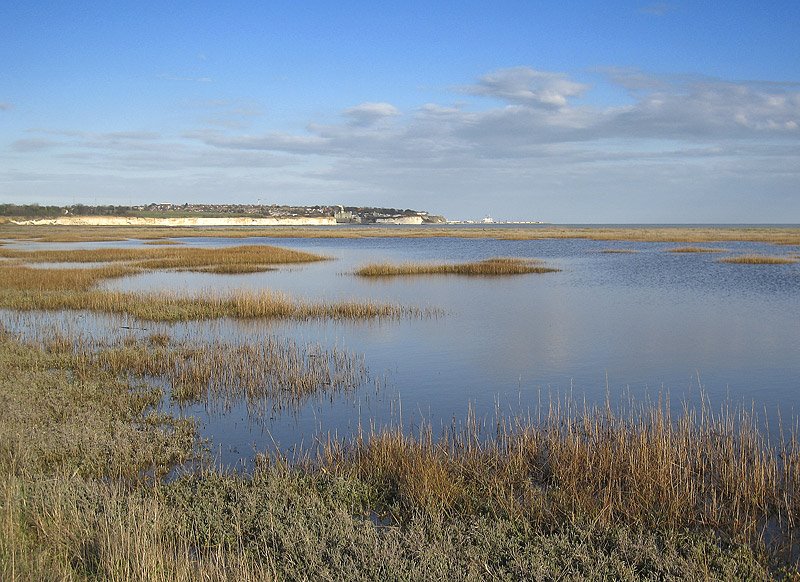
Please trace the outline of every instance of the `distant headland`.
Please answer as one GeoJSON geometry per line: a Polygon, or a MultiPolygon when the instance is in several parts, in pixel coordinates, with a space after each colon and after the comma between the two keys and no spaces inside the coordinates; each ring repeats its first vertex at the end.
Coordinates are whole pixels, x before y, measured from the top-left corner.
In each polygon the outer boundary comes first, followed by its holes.
{"type": "Polygon", "coordinates": [[[67,206],[55,206],[0,204],[0,217],[4,217],[17,224],[105,225],[224,226],[281,226],[356,224],[402,224],[406,225],[441,224],[446,222],[445,217],[420,210],[336,205],[295,206],[271,204],[192,204],[152,203],[147,205],[129,206],[93,206],[78,204],[67,206]]]}

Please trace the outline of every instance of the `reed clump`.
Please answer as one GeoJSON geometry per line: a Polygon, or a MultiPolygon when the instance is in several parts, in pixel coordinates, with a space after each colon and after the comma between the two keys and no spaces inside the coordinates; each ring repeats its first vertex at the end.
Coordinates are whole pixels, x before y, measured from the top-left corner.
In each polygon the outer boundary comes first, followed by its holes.
{"type": "Polygon", "coordinates": [[[687,246],[681,246],[683,247],[678,247],[667,249],[670,253],[712,253],[727,252],[727,249],[715,248],[709,247],[687,246]]]}
{"type": "Polygon", "coordinates": [[[368,264],[356,270],[354,274],[363,277],[385,277],[415,275],[446,275],[497,276],[559,272],[559,269],[545,266],[538,260],[503,257],[498,257],[470,263],[443,264],[408,263],[400,264],[380,263],[368,264]]]}
{"type": "Polygon", "coordinates": [[[180,402],[202,401],[209,405],[226,407],[235,401],[245,401],[253,414],[260,415],[284,408],[297,408],[311,396],[352,391],[366,381],[368,374],[363,358],[335,347],[327,349],[317,345],[303,345],[290,340],[271,337],[263,338],[256,344],[233,344],[211,339],[200,343],[172,342],[167,334],[150,335],[147,342],[117,342],[113,345],[88,347],[65,350],[73,353],[78,368],[99,368],[122,377],[157,378],[165,383],[173,400],[180,402]]]}
{"type": "Polygon", "coordinates": [[[43,310],[82,310],[115,314],[125,314],[146,321],[182,321],[226,318],[249,319],[285,319],[304,320],[325,319],[348,320],[379,319],[397,319],[405,317],[433,317],[439,312],[432,308],[421,308],[364,301],[315,302],[293,300],[281,294],[268,291],[239,292],[227,294],[182,295],[175,293],[140,293],[102,290],[95,288],[97,284],[109,278],[129,276],[140,272],[140,268],[114,264],[104,267],[81,269],[37,269],[19,265],[0,265],[0,307],[20,311],[43,310]]]}
{"type": "Polygon", "coordinates": [[[181,270],[186,270],[196,272],[202,272],[216,274],[247,274],[265,272],[276,270],[276,268],[268,265],[248,264],[231,264],[229,265],[216,265],[208,267],[196,267],[188,269],[178,269],[181,270]]]}
{"type": "Polygon", "coordinates": [[[309,461],[313,467],[367,483],[378,496],[378,507],[401,522],[418,511],[439,515],[496,515],[546,529],[564,523],[614,526],[640,524],[649,531],[709,530],[754,548],[764,547],[768,539],[772,550],[791,556],[800,510],[800,447],[795,434],[775,444],[753,412],[726,406],[716,413],[705,404],[699,411],[685,408],[683,414],[674,417],[667,402],[650,404],[615,413],[607,406],[578,408],[568,402],[551,407],[543,420],[519,419],[497,423],[495,434],[486,435],[474,418],[436,438],[430,428],[423,428],[414,436],[397,429],[377,431],[348,442],[329,441],[309,461]]]}
{"type": "Polygon", "coordinates": [[[189,296],[172,293],[134,293],[98,290],[80,291],[69,291],[7,290],[0,288],[0,307],[22,311],[41,310],[82,310],[104,313],[128,315],[140,320],[168,322],[219,319],[223,318],[244,319],[337,320],[399,319],[405,317],[434,317],[439,312],[434,309],[366,301],[316,302],[297,301],[274,292],[239,292],[228,294],[212,294],[189,296]]]}
{"type": "Polygon", "coordinates": [[[752,254],[723,258],[718,262],[737,264],[762,265],[773,265],[792,264],[797,262],[797,259],[786,256],[773,256],[752,254]]]}
{"type": "Polygon", "coordinates": [[[136,267],[150,269],[164,269],[199,270],[216,268],[223,269],[232,269],[268,265],[311,262],[325,260],[325,257],[290,249],[265,245],[244,245],[231,247],[213,248],[183,247],[171,248],[126,247],[73,250],[34,250],[0,249],[0,256],[22,260],[29,263],[45,262],[64,263],[123,262],[136,267]]]}
{"type": "Polygon", "coordinates": [[[17,264],[0,264],[0,298],[6,293],[13,292],[47,293],[57,291],[88,291],[100,282],[108,279],[117,278],[133,275],[142,271],[138,268],[125,265],[113,265],[95,268],[89,268],[39,269],[17,264]]]}

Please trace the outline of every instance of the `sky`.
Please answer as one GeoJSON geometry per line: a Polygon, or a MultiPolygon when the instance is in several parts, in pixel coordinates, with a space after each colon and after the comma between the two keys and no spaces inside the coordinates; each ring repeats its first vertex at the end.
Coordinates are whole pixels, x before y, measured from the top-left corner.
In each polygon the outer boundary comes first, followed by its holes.
{"type": "Polygon", "coordinates": [[[0,4],[0,203],[136,205],[145,203],[340,204],[420,209],[455,219],[537,220],[561,223],[800,223],[800,1],[559,2],[507,1],[301,2],[149,2],[50,2],[6,0],[0,4]]]}

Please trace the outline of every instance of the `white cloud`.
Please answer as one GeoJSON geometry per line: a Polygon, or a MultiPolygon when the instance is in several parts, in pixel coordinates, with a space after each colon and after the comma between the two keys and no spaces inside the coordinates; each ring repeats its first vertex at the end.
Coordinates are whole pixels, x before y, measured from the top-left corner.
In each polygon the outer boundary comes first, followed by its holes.
{"type": "MultiPolygon", "coordinates": [[[[240,193],[274,191],[277,201],[305,203],[309,200],[423,208],[457,217],[481,216],[489,194],[498,196],[492,212],[498,217],[591,220],[600,200],[606,214],[596,213],[594,220],[677,220],[715,220],[713,215],[731,199],[743,204],[749,192],[782,198],[784,212],[800,212],[800,202],[792,202],[800,176],[800,86],[795,84],[648,75],[636,70],[612,69],[605,72],[610,84],[629,93],[625,102],[608,108],[573,102],[590,89],[565,74],[519,67],[490,73],[460,92],[460,103],[426,103],[404,112],[389,103],[364,102],[342,111],[338,122],[322,124],[311,121],[297,132],[245,131],[232,124],[188,130],[177,136],[131,131],[99,133],[43,130],[34,138],[13,143],[4,167],[34,170],[46,155],[69,176],[75,168],[144,184],[149,175],[152,193],[169,186],[195,200],[194,192],[231,192],[233,187],[240,193]],[[501,103],[464,98],[464,94],[496,97],[501,103]],[[691,214],[703,204],[708,212],[691,214]],[[629,215],[614,216],[623,207],[629,215]]],[[[258,104],[214,101],[201,105],[203,114],[248,118],[259,114],[258,104]]],[[[771,220],[767,214],[752,219],[771,220]]]]}
{"type": "Polygon", "coordinates": [[[53,140],[41,139],[20,139],[11,143],[11,149],[18,152],[28,152],[39,151],[52,148],[57,146],[61,143],[53,140]]]}
{"type": "Polygon", "coordinates": [[[584,93],[588,87],[583,84],[571,81],[566,74],[540,71],[527,67],[517,67],[497,71],[480,78],[477,84],[467,87],[463,90],[469,94],[493,97],[510,102],[529,106],[554,107],[566,107],[569,98],[578,96],[584,93]]]}
{"type": "Polygon", "coordinates": [[[394,106],[389,103],[381,102],[366,102],[347,109],[342,112],[343,116],[348,119],[351,125],[361,127],[366,127],[372,125],[381,120],[399,115],[399,111],[394,106]]]}

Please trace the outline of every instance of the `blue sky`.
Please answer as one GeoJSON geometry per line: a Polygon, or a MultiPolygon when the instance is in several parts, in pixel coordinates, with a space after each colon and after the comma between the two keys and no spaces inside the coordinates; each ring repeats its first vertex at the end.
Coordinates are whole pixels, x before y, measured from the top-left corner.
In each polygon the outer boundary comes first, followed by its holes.
{"type": "Polygon", "coordinates": [[[800,222],[800,2],[405,2],[396,4],[369,2],[103,2],[46,3],[10,1],[0,5],[0,202],[133,204],[153,201],[371,205],[426,209],[456,219],[483,217],[561,222],[800,222]]]}

